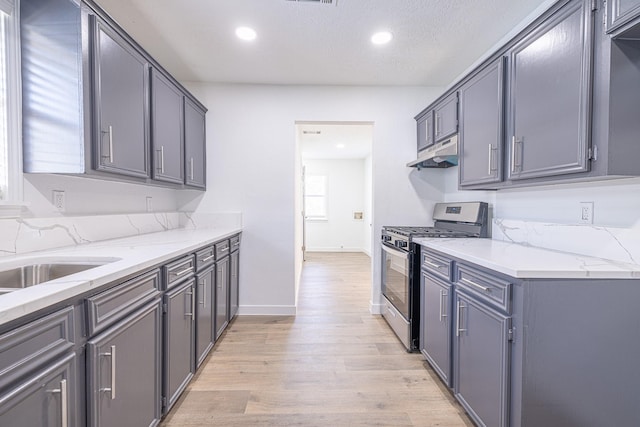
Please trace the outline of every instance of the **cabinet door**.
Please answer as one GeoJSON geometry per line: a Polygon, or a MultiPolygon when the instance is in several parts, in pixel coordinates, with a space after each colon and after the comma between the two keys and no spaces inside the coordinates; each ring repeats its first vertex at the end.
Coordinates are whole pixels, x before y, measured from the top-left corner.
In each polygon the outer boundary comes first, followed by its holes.
{"type": "Polygon", "coordinates": [[[94,130],[95,169],[144,178],[149,177],[148,108],[148,64],[145,58],[136,50],[118,33],[93,15],[93,56],[94,74],[93,78],[94,130]]]}
{"type": "Polygon", "coordinates": [[[454,358],[454,392],[456,397],[478,425],[484,426],[507,427],[508,423],[510,356],[510,345],[509,338],[510,318],[491,309],[460,292],[456,291],[455,303],[456,319],[455,325],[456,331],[454,358]]]}
{"type": "Polygon", "coordinates": [[[421,278],[421,335],[420,346],[422,352],[435,370],[447,386],[451,387],[451,299],[452,285],[422,271],[421,278]]]}
{"type": "Polygon", "coordinates": [[[428,113],[417,121],[417,135],[418,139],[417,143],[417,147],[418,153],[434,144],[433,114],[433,111],[429,111],[428,113]]]}
{"type": "Polygon", "coordinates": [[[76,393],[76,359],[75,354],[70,354],[59,361],[37,371],[23,381],[14,388],[0,394],[0,426],[7,427],[44,426],[51,427],[68,427],[81,426],[85,424],[77,418],[76,406],[81,402],[76,393]]]}
{"type": "Polygon", "coordinates": [[[231,254],[230,259],[230,294],[229,298],[230,302],[229,307],[229,320],[233,319],[236,315],[238,311],[239,303],[239,251],[236,251],[231,254]]]}
{"type": "Polygon", "coordinates": [[[178,87],[157,70],[152,69],[151,80],[151,140],[153,159],[152,175],[155,180],[182,184],[184,180],[183,117],[183,96],[178,87]]]}
{"type": "Polygon", "coordinates": [[[228,299],[229,279],[229,269],[230,259],[228,256],[216,262],[216,320],[215,324],[216,332],[216,339],[218,339],[228,324],[229,314],[229,303],[228,299]]]}
{"type": "Polygon", "coordinates": [[[206,186],[206,144],[205,121],[205,112],[201,109],[189,99],[184,97],[184,118],[185,122],[184,127],[185,149],[185,169],[186,171],[185,184],[190,186],[204,189],[206,186]]]}
{"type": "Polygon", "coordinates": [[[606,2],[607,10],[607,32],[614,30],[629,22],[640,15],[640,0],[609,0],[606,2]]]}
{"type": "Polygon", "coordinates": [[[159,422],[161,414],[160,409],[160,366],[161,312],[160,299],[153,302],[87,342],[88,417],[90,426],[110,427],[133,426],[148,426],[159,422]]]}
{"type": "Polygon", "coordinates": [[[566,174],[587,171],[589,167],[588,161],[591,85],[591,69],[593,18],[588,2],[575,0],[561,9],[511,50],[509,121],[509,178],[513,180],[566,174]]]}
{"type": "Polygon", "coordinates": [[[498,182],[502,180],[503,114],[504,109],[503,86],[503,58],[489,66],[462,86],[459,92],[460,96],[459,160],[460,164],[459,173],[459,183],[460,187],[477,184],[498,182]]]}
{"type": "Polygon", "coordinates": [[[199,366],[205,358],[213,346],[214,338],[213,328],[214,326],[214,285],[215,281],[214,268],[197,275],[196,298],[197,302],[196,309],[196,365],[199,366]]]}
{"type": "Polygon", "coordinates": [[[434,125],[435,142],[439,142],[457,133],[458,129],[458,97],[457,92],[448,97],[435,108],[434,113],[435,127],[434,125]]]}
{"type": "Polygon", "coordinates": [[[164,379],[163,390],[164,411],[165,415],[180,396],[195,372],[195,360],[194,351],[195,345],[194,324],[196,304],[195,297],[195,278],[166,293],[164,299],[165,312],[164,323],[164,379]]]}

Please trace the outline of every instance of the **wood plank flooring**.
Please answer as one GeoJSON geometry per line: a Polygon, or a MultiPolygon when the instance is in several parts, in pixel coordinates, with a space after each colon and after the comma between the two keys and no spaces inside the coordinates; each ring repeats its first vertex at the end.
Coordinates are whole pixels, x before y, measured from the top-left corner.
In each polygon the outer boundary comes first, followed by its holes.
{"type": "Polygon", "coordinates": [[[298,302],[298,314],[294,317],[239,316],[229,327],[179,401],[160,426],[166,427],[189,426],[332,426],[382,426],[386,427],[423,426],[473,426],[462,409],[442,384],[420,354],[408,354],[382,318],[369,313],[370,289],[370,259],[361,253],[309,253],[304,267],[298,302]]]}

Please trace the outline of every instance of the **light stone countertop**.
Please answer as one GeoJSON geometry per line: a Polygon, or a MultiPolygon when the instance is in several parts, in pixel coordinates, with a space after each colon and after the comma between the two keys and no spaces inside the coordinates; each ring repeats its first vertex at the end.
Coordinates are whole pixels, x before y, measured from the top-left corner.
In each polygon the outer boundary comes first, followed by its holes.
{"type": "Polygon", "coordinates": [[[42,284],[0,295],[0,325],[58,303],[99,288],[104,285],[116,282],[128,276],[148,269],[194,251],[202,247],[241,232],[241,228],[215,228],[211,229],[178,229],[67,247],[0,258],[0,270],[6,270],[21,264],[68,260],[86,261],[115,260],[100,266],[42,284]]]}
{"type": "Polygon", "coordinates": [[[640,278],[640,265],[629,263],[529,246],[522,244],[482,238],[417,238],[413,241],[423,246],[515,278],[532,279],[582,279],[586,278],[609,279],[635,279],[640,278]]]}

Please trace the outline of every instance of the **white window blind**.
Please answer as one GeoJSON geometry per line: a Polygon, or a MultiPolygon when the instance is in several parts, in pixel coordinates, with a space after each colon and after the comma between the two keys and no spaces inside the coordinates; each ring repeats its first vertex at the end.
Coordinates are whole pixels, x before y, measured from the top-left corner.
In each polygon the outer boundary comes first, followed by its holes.
{"type": "Polygon", "coordinates": [[[318,176],[309,176],[305,177],[305,216],[309,219],[314,219],[318,220],[327,219],[327,184],[326,176],[316,175],[318,176]]]}

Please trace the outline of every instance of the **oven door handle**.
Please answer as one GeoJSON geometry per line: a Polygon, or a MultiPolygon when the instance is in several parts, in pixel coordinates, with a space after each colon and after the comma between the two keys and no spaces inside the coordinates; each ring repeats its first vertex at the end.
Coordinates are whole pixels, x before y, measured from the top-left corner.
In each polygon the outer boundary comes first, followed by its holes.
{"type": "Polygon", "coordinates": [[[408,252],[404,252],[396,249],[393,249],[383,244],[382,247],[383,250],[391,255],[396,256],[403,258],[409,258],[409,254],[408,252]]]}

